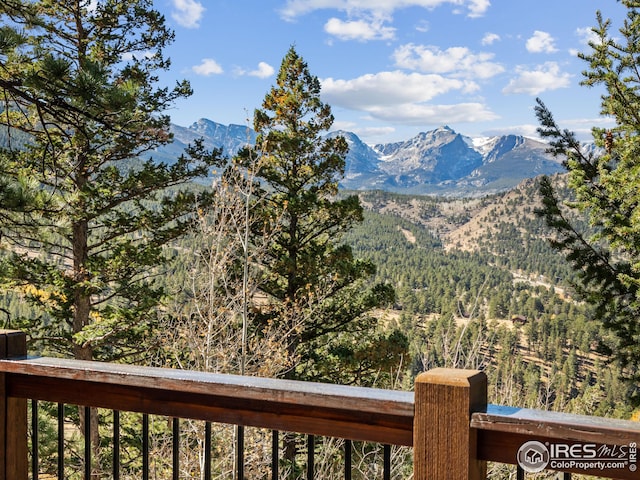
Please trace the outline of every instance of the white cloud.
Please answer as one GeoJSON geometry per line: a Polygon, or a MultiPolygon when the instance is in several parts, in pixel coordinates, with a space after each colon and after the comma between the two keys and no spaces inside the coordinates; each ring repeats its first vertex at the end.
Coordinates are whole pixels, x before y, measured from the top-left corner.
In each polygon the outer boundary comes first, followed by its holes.
{"type": "Polygon", "coordinates": [[[510,81],[508,85],[501,91],[506,94],[519,94],[538,95],[545,91],[568,87],[570,84],[571,74],[561,72],[559,65],[555,62],[546,62],[545,64],[537,66],[535,70],[528,70],[524,67],[517,67],[515,72],[519,75],[510,81]]]}
{"type": "Polygon", "coordinates": [[[437,96],[453,90],[462,90],[465,86],[465,82],[455,79],[448,79],[439,75],[427,75],[415,73],[408,74],[400,71],[388,71],[375,74],[367,74],[351,80],[336,80],[329,78],[322,80],[322,95],[328,99],[329,103],[349,108],[368,111],[371,105],[391,105],[414,102],[422,102],[430,100],[437,96]]]}
{"type": "Polygon", "coordinates": [[[367,12],[375,15],[390,15],[396,10],[409,7],[421,7],[427,9],[432,9],[449,3],[455,7],[466,7],[469,17],[477,17],[485,14],[490,5],[490,0],[287,0],[285,7],[280,11],[284,19],[292,20],[298,17],[320,9],[333,9],[353,14],[367,12]]]}
{"type": "Polygon", "coordinates": [[[580,52],[584,53],[588,53],[590,50],[590,44],[597,45],[601,45],[601,39],[597,33],[593,31],[593,27],[584,27],[580,28],[576,28],[575,34],[579,39],[580,43],[584,45],[586,48],[580,50],[576,49],[570,49],[570,53],[576,57],[580,52]]]}
{"type": "Polygon", "coordinates": [[[193,72],[199,75],[205,76],[209,76],[224,73],[222,68],[215,60],[208,58],[204,58],[200,64],[192,67],[193,72]]]}
{"type": "Polygon", "coordinates": [[[204,6],[198,0],[171,0],[174,6],[174,10],[171,15],[173,19],[177,21],[182,26],[186,28],[197,28],[205,10],[204,6]]]}
{"type": "Polygon", "coordinates": [[[422,104],[404,104],[383,108],[380,107],[372,109],[368,112],[375,118],[382,120],[410,125],[443,124],[488,121],[497,119],[499,117],[481,103],[461,103],[457,104],[444,105],[422,104]]]}
{"type": "Polygon", "coordinates": [[[490,0],[471,0],[468,7],[469,9],[469,17],[479,17],[483,16],[490,6],[490,0]]]}
{"type": "Polygon", "coordinates": [[[275,73],[275,69],[272,66],[265,62],[259,62],[258,67],[253,70],[247,70],[243,68],[239,67],[235,67],[233,73],[237,76],[251,76],[261,78],[267,78],[271,76],[275,73]]]}
{"type": "Polygon", "coordinates": [[[495,115],[483,105],[479,103],[465,103],[450,105],[436,105],[427,103],[440,95],[454,91],[467,92],[473,89],[474,83],[457,79],[452,79],[433,74],[407,73],[400,71],[389,71],[375,74],[369,74],[350,80],[338,80],[331,78],[322,80],[322,94],[325,100],[333,106],[366,112],[375,119],[408,124],[447,123],[495,119],[495,115]]]}
{"type": "Polygon", "coordinates": [[[267,78],[271,76],[275,73],[274,67],[265,62],[259,62],[257,69],[249,72],[248,75],[253,76],[260,78],[267,78]]]}
{"type": "Polygon", "coordinates": [[[397,48],[393,55],[396,65],[402,68],[421,71],[426,73],[449,74],[458,77],[488,79],[504,71],[504,67],[498,63],[492,62],[494,55],[490,53],[474,53],[465,47],[452,47],[442,51],[438,47],[409,44],[397,48]]]}
{"type": "Polygon", "coordinates": [[[554,44],[555,40],[549,33],[535,30],[533,36],[527,40],[526,45],[527,50],[532,53],[552,53],[558,51],[554,44]]]}
{"type": "Polygon", "coordinates": [[[540,136],[537,131],[540,125],[534,124],[522,124],[518,125],[504,126],[502,127],[483,131],[483,134],[487,136],[497,136],[514,134],[536,139],[540,140],[540,136]]]}
{"type": "Polygon", "coordinates": [[[486,33],[484,37],[483,37],[481,41],[482,45],[491,45],[497,41],[501,40],[501,38],[498,34],[492,33],[486,33]]]}
{"type": "Polygon", "coordinates": [[[597,33],[593,31],[592,27],[585,27],[583,28],[577,28],[575,33],[579,37],[580,41],[583,45],[587,46],[591,43],[598,46],[601,42],[601,40],[597,33]]]}
{"type": "Polygon", "coordinates": [[[341,40],[357,40],[361,41],[378,40],[389,40],[394,38],[395,34],[395,28],[383,26],[381,19],[370,22],[365,20],[345,21],[335,18],[329,19],[324,28],[326,32],[337,37],[341,40]]]}

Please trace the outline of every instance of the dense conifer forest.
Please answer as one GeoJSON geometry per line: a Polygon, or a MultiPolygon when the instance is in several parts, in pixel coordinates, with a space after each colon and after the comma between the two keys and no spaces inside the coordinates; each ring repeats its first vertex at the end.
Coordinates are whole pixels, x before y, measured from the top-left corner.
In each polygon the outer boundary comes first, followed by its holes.
{"type": "MultiPolygon", "coordinates": [[[[539,201],[537,181],[531,179],[511,192],[481,199],[468,200],[405,196],[380,192],[360,192],[362,203],[368,207],[364,222],[353,230],[348,238],[358,255],[371,259],[378,266],[376,280],[389,282],[396,288],[397,300],[394,310],[386,312],[389,322],[398,324],[411,341],[408,382],[416,372],[437,366],[482,368],[490,375],[490,402],[608,416],[629,417],[633,407],[624,400],[628,387],[619,379],[620,369],[599,351],[613,341],[589,308],[575,299],[572,286],[576,276],[561,254],[551,248],[548,241],[550,233],[535,212],[539,201]]],[[[558,177],[555,182],[561,186],[564,178],[558,177]]]]}

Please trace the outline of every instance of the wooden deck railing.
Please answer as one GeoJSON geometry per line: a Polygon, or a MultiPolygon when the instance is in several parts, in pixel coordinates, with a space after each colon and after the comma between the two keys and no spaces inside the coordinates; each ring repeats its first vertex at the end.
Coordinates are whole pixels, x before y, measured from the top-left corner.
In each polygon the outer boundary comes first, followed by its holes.
{"type": "MultiPolygon", "coordinates": [[[[544,466],[560,459],[568,459],[557,470],[597,475],[605,478],[638,479],[640,475],[635,469],[638,462],[632,446],[640,444],[640,423],[487,405],[487,379],[481,371],[436,369],[417,376],[414,392],[406,392],[175,370],[47,358],[27,358],[25,334],[14,331],[0,331],[0,480],[28,479],[27,399],[32,399],[257,427],[397,445],[414,446],[414,480],[478,480],[486,477],[486,461],[517,464],[519,456],[540,454],[536,447],[549,449],[551,453],[544,466]],[[588,460],[593,460],[595,451],[598,458],[615,456],[620,460],[614,469],[585,468],[588,460]],[[530,452],[521,450],[532,441],[530,452]]],[[[527,458],[534,467],[537,458],[527,458]]]]}

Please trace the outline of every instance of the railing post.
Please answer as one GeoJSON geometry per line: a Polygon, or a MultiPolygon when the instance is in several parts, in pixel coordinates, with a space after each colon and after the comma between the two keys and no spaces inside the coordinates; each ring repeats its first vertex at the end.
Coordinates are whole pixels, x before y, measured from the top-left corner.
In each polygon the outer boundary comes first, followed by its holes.
{"type": "MultiPolygon", "coordinates": [[[[7,374],[0,372],[0,480],[26,480],[28,475],[27,424],[27,399],[7,397],[6,378],[7,374]]],[[[27,355],[26,343],[26,336],[23,332],[11,330],[0,330],[0,359],[21,358],[27,355]]]]}
{"type": "Polygon", "coordinates": [[[480,480],[486,478],[486,462],[477,460],[477,434],[470,426],[470,417],[472,412],[485,409],[487,404],[487,377],[482,371],[437,368],[419,375],[415,381],[414,450],[414,480],[480,480]]]}

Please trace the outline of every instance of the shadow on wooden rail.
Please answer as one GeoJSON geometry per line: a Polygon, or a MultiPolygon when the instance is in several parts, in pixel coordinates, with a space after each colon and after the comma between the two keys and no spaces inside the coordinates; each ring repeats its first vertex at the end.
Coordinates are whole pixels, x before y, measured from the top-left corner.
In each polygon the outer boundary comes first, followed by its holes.
{"type": "Polygon", "coordinates": [[[640,424],[636,422],[499,406],[487,405],[487,377],[482,371],[435,368],[416,377],[414,392],[408,392],[293,381],[50,358],[27,358],[25,333],[0,329],[0,480],[26,479],[28,475],[27,426],[27,399],[38,400],[258,427],[414,447],[414,480],[485,479],[487,461],[521,465],[529,472],[542,467],[609,478],[638,479],[634,446],[640,444],[640,424]],[[616,461],[603,469],[594,459],[616,461]]]}

